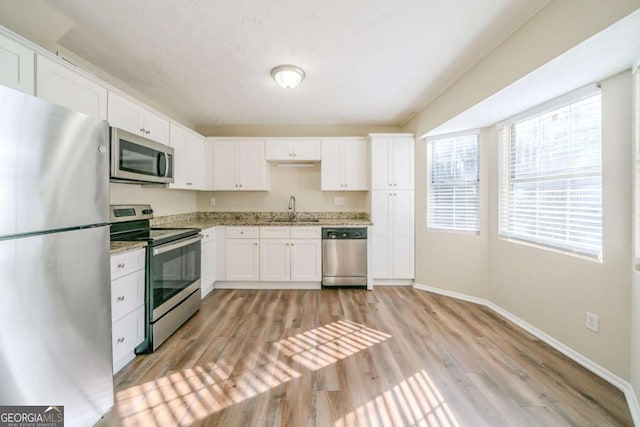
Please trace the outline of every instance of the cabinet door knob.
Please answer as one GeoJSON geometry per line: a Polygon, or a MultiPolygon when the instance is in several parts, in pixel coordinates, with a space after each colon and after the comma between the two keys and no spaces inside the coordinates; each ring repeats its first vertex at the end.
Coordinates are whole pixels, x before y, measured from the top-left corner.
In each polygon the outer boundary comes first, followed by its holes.
{"type": "Polygon", "coordinates": [[[118,268],[120,269],[125,268],[125,263],[120,263],[117,265],[117,269],[118,268]]]}
{"type": "Polygon", "coordinates": [[[255,246],[258,246],[258,243],[254,243],[255,246]]]}
{"type": "Polygon", "coordinates": [[[150,134],[151,132],[149,130],[145,130],[145,134],[150,134]]]}
{"type": "Polygon", "coordinates": [[[140,131],[144,133],[145,131],[145,129],[144,128],[140,128],[140,131]]]}
{"type": "Polygon", "coordinates": [[[125,338],[123,337],[121,337],[117,339],[117,343],[123,343],[125,340],[125,338]]]}
{"type": "Polygon", "coordinates": [[[117,299],[117,301],[123,301],[125,300],[125,296],[119,296],[117,299]]]}
{"type": "Polygon", "coordinates": [[[242,187],[242,184],[240,184],[239,187],[242,187]]]}

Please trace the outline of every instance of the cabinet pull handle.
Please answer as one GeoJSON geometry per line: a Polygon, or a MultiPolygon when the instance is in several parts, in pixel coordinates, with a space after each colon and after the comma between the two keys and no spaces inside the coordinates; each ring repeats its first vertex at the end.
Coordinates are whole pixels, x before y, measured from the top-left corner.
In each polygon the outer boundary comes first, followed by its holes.
{"type": "Polygon", "coordinates": [[[145,129],[144,128],[140,128],[140,131],[144,133],[145,131],[145,129]]]}
{"type": "Polygon", "coordinates": [[[119,263],[117,266],[118,270],[119,269],[125,268],[125,263],[119,263]]]}
{"type": "Polygon", "coordinates": [[[186,185],[190,186],[193,185],[193,182],[186,182],[186,185]]]}
{"type": "Polygon", "coordinates": [[[145,134],[150,134],[151,132],[149,130],[145,130],[145,134]]]}
{"type": "Polygon", "coordinates": [[[121,337],[117,339],[117,343],[123,343],[125,340],[125,338],[123,337],[121,337]]]}
{"type": "Polygon", "coordinates": [[[117,299],[117,301],[123,301],[125,300],[125,296],[119,296],[117,299]]]}
{"type": "Polygon", "coordinates": [[[258,246],[258,243],[254,243],[255,246],[258,246]]]}

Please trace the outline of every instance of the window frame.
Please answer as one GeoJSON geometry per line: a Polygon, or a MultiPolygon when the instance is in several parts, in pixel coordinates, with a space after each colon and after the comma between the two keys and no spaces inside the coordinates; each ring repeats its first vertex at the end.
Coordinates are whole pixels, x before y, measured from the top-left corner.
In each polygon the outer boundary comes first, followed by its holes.
{"type": "MultiPolygon", "coordinates": [[[[539,105],[497,124],[498,138],[498,237],[503,240],[569,255],[581,257],[593,261],[602,262],[604,247],[604,231],[603,162],[602,115],[602,95],[598,85],[593,84],[578,89],[545,103],[539,105]],[[513,185],[524,178],[511,177],[514,153],[513,148],[514,141],[512,133],[514,126],[525,121],[541,117],[549,113],[585,100],[594,96],[600,96],[600,145],[599,149],[600,161],[600,168],[598,172],[582,174],[575,173],[565,174],[564,178],[568,181],[572,179],[580,179],[599,178],[600,194],[600,242],[599,253],[592,253],[583,248],[555,243],[546,238],[527,238],[527,236],[517,235],[508,225],[510,220],[511,202],[514,196],[513,185]]],[[[536,183],[547,183],[560,180],[561,175],[545,174],[525,181],[536,183]]],[[[539,231],[545,229],[535,228],[539,231]]],[[[568,208],[563,212],[568,213],[568,208]]]]}
{"type": "Polygon", "coordinates": [[[480,204],[481,200],[480,193],[481,189],[480,184],[481,171],[480,158],[480,133],[479,129],[472,129],[459,132],[450,133],[426,137],[426,144],[427,148],[426,157],[426,172],[426,228],[427,232],[442,233],[450,233],[476,236],[480,236],[481,220],[480,204]],[[475,142],[477,146],[477,154],[476,158],[478,175],[476,179],[477,193],[477,229],[472,230],[454,227],[446,227],[430,225],[431,213],[431,199],[434,186],[432,177],[433,165],[433,144],[446,140],[450,140],[467,136],[475,136],[475,142]]]}

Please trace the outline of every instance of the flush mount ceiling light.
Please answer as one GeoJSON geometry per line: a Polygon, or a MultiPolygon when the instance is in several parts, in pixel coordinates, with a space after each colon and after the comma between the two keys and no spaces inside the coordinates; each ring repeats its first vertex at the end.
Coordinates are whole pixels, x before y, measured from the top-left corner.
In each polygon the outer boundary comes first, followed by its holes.
{"type": "Polygon", "coordinates": [[[281,86],[285,88],[294,88],[298,86],[305,77],[305,73],[301,68],[291,65],[281,65],[276,67],[271,70],[271,74],[275,81],[281,86]]]}

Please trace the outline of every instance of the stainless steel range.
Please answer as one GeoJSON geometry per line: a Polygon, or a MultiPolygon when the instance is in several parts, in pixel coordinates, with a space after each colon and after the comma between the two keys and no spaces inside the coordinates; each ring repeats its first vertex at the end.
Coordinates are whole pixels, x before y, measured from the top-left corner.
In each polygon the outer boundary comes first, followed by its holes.
{"type": "Polygon", "coordinates": [[[111,241],[143,241],[148,242],[146,253],[146,340],[136,349],[136,353],[144,353],[153,352],[200,308],[201,296],[201,236],[198,228],[150,228],[150,221],[153,217],[153,211],[149,205],[112,205],[110,209],[111,219],[111,241]]]}

